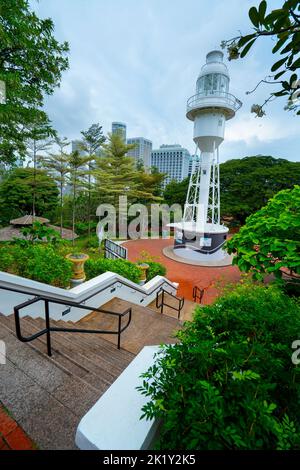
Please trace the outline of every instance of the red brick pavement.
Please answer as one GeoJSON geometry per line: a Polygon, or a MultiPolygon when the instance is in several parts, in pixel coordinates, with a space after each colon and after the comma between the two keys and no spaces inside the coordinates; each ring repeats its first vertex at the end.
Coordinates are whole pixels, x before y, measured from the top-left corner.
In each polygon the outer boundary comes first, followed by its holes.
{"type": "Polygon", "coordinates": [[[34,444],[14,419],[10,416],[8,414],[4,407],[0,403],[0,451],[5,450],[33,450],[36,448],[34,444]]]}
{"type": "Polygon", "coordinates": [[[212,303],[215,298],[219,295],[222,288],[226,284],[238,282],[241,278],[241,274],[239,270],[236,266],[218,267],[207,267],[195,266],[177,262],[166,257],[162,252],[163,248],[173,244],[173,239],[143,239],[139,240],[131,240],[124,243],[123,246],[127,247],[129,260],[134,262],[141,259],[141,252],[146,251],[158,261],[165,265],[167,272],[166,276],[173,282],[178,282],[180,286],[177,294],[191,300],[192,300],[192,292],[193,286],[197,285],[201,288],[205,288],[205,294],[203,300],[204,304],[212,303]]]}

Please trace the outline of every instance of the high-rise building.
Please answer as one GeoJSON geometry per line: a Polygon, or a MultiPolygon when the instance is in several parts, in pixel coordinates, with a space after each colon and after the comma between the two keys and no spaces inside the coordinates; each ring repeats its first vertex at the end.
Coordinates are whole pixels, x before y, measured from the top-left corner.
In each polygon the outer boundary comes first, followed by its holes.
{"type": "Polygon", "coordinates": [[[192,176],[190,175],[194,172],[192,171],[197,171],[199,167],[201,158],[200,157],[199,155],[190,155],[189,162],[188,176],[192,176]]]}
{"type": "Polygon", "coordinates": [[[171,145],[163,145],[158,149],[152,151],[151,158],[151,165],[157,168],[159,172],[164,173],[167,175],[164,181],[163,186],[164,188],[170,181],[174,180],[179,182],[188,176],[190,154],[188,150],[177,144],[171,145]]]}
{"type": "Polygon", "coordinates": [[[146,170],[150,168],[151,166],[151,161],[152,143],[151,141],[142,137],[134,137],[136,138],[131,138],[127,139],[127,144],[135,144],[135,148],[129,151],[127,155],[134,158],[137,162],[142,162],[146,170]]]}
{"type": "Polygon", "coordinates": [[[71,151],[73,152],[78,151],[81,156],[85,155],[85,151],[82,148],[83,143],[82,142],[81,140],[73,140],[71,143],[71,151]]]}
{"type": "Polygon", "coordinates": [[[112,134],[114,134],[118,133],[122,138],[125,144],[126,140],[126,124],[121,122],[112,122],[112,134]]]}

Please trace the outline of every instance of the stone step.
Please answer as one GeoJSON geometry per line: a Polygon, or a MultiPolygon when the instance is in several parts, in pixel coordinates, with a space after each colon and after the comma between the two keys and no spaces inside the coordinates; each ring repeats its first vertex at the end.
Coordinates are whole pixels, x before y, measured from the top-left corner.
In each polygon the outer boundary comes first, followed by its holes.
{"type": "MultiPolygon", "coordinates": [[[[52,332],[51,337],[52,344],[55,349],[67,355],[87,369],[97,374],[101,374],[102,377],[108,376],[107,380],[110,384],[115,378],[116,374],[122,372],[125,366],[127,366],[129,361],[121,357],[122,352],[118,351],[120,355],[119,360],[121,365],[117,367],[116,373],[112,374],[112,367],[115,367],[115,362],[114,357],[104,358],[102,351],[101,345],[98,344],[98,349],[95,354],[91,353],[89,346],[82,346],[82,342],[78,336],[78,333],[52,332]]],[[[46,343],[46,338],[44,338],[44,339],[46,343]]]]}
{"type": "MultiPolygon", "coordinates": [[[[77,363],[70,358],[62,354],[53,346],[53,354],[52,358],[57,364],[62,365],[64,369],[68,370],[70,374],[82,378],[88,374],[88,370],[77,363]]],[[[26,344],[26,347],[33,347],[43,355],[47,354],[46,344],[46,340],[45,336],[42,336],[26,344]]],[[[25,321],[22,321],[22,334],[25,336],[29,336],[40,330],[40,328],[34,328],[25,321]]],[[[7,317],[4,321],[8,324],[7,317]]],[[[12,327],[11,330],[14,334],[14,330],[12,327]]]]}
{"type": "MultiPolygon", "coordinates": [[[[74,333],[60,332],[55,332],[50,335],[59,339],[62,337],[64,342],[70,345],[71,349],[75,345],[77,349],[79,349],[93,361],[99,362],[99,353],[101,356],[104,368],[106,366],[110,371],[112,366],[116,368],[117,372],[121,373],[126,365],[135,357],[130,353],[122,349],[118,351],[117,346],[105,340],[97,334],[74,333]]],[[[60,321],[51,321],[51,326],[76,328],[76,323],[60,321]]],[[[34,321],[42,330],[43,326],[43,319],[35,319],[34,321]]],[[[88,328],[87,324],[84,328],[88,328]]],[[[30,319],[25,318],[30,322],[30,319]]]]}
{"type": "MultiPolygon", "coordinates": [[[[75,375],[83,379],[88,383],[96,388],[103,393],[114,381],[118,375],[115,370],[113,374],[112,372],[113,364],[111,364],[111,368],[109,372],[103,365],[100,354],[98,357],[98,363],[94,362],[90,358],[86,356],[78,346],[76,342],[72,343],[64,341],[64,337],[55,332],[51,333],[52,357],[59,363],[66,367],[75,375]]],[[[46,336],[42,336],[35,341],[41,352],[46,351],[46,336]]],[[[27,324],[31,323],[31,329],[33,332],[37,332],[41,329],[37,326],[34,330],[34,326],[32,324],[34,320],[30,321],[24,321],[23,330],[25,334],[27,324]]],[[[124,368],[129,364],[125,361],[124,368]]]]}
{"type": "Polygon", "coordinates": [[[98,391],[78,378],[71,375],[60,367],[50,358],[41,354],[32,347],[28,347],[20,342],[15,336],[15,334],[0,320],[0,338],[6,342],[6,363],[0,366],[0,391],[1,401],[11,412],[17,421],[40,449],[56,450],[75,449],[74,436],[80,419],[95,403],[101,395],[98,391]]]}
{"type": "Polygon", "coordinates": [[[9,360],[42,387],[50,392],[66,406],[70,408],[70,400],[72,396],[71,391],[74,393],[74,389],[79,387],[84,393],[82,396],[82,402],[80,399],[76,405],[75,414],[81,415],[93,401],[96,401],[100,395],[99,390],[78,377],[71,374],[70,370],[64,369],[53,359],[47,357],[38,350],[34,348],[24,348],[21,342],[16,339],[13,332],[8,329],[6,335],[3,331],[6,327],[2,324],[2,338],[6,344],[9,360]],[[62,389],[64,392],[62,395],[62,389]]]}

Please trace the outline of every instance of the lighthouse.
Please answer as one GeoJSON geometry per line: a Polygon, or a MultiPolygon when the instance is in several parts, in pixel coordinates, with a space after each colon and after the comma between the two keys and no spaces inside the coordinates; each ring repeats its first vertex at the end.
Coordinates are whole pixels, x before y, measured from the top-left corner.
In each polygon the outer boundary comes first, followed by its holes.
{"type": "Polygon", "coordinates": [[[236,112],[242,105],[241,101],[228,92],[230,79],[227,67],[223,61],[223,52],[215,50],[207,54],[206,59],[196,83],[196,94],[189,98],[187,105],[186,117],[194,123],[194,141],[196,146],[195,155],[200,154],[200,165],[194,165],[190,178],[182,222],[171,224],[175,229],[174,246],[174,253],[180,257],[200,262],[203,260],[207,266],[212,260],[212,265],[217,265],[218,261],[222,262],[226,255],[222,248],[227,238],[228,228],[220,223],[220,186],[219,163],[219,148],[224,139],[225,123],[234,117],[236,112]]]}

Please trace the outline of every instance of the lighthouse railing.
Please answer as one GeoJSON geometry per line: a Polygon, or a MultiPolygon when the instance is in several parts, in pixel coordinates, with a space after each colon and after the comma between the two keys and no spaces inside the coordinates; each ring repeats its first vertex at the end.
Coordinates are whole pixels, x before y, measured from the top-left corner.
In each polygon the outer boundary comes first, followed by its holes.
{"type": "Polygon", "coordinates": [[[216,105],[220,105],[227,106],[236,111],[242,106],[242,102],[233,95],[227,92],[217,91],[203,91],[205,92],[198,93],[189,98],[187,102],[187,111],[190,111],[198,107],[202,108],[207,105],[211,106],[215,104],[216,105]]]}

